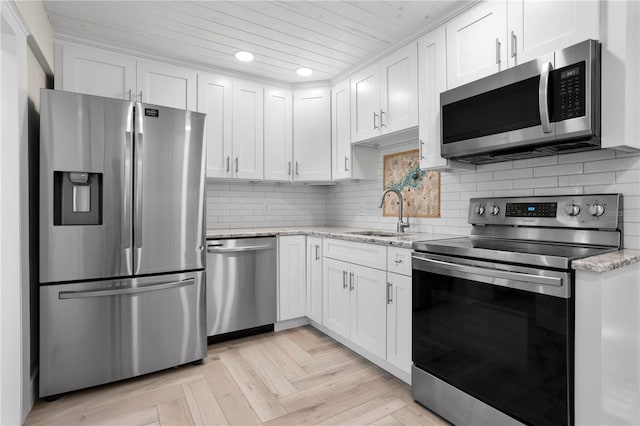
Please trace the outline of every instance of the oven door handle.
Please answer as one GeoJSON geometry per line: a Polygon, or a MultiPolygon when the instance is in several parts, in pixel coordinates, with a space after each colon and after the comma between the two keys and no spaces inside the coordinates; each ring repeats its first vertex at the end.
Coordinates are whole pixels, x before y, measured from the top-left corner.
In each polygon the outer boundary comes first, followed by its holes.
{"type": "Polygon", "coordinates": [[[569,289],[565,285],[563,277],[553,277],[530,274],[518,272],[513,272],[466,265],[439,260],[431,259],[414,255],[413,268],[423,271],[475,281],[537,293],[568,298],[570,297],[569,289]]]}

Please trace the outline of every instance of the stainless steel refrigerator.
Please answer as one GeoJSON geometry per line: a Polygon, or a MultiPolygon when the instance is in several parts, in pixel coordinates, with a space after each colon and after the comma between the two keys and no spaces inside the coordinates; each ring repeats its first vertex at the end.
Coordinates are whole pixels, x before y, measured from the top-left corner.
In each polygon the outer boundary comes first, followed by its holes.
{"type": "Polygon", "coordinates": [[[203,142],[204,114],[135,102],[50,90],[41,90],[39,270],[40,292],[40,362],[39,395],[45,397],[143,374],[202,359],[206,356],[204,196],[205,156],[203,142]]]}

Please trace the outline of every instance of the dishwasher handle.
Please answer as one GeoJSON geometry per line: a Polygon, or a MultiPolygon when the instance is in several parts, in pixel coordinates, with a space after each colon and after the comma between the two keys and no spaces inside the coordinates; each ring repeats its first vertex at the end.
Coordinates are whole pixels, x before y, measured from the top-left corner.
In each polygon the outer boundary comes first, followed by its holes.
{"type": "Polygon", "coordinates": [[[207,245],[207,253],[226,253],[239,252],[258,251],[262,250],[275,249],[274,245],[258,245],[254,246],[234,247],[225,247],[221,244],[219,245],[207,245]]]}

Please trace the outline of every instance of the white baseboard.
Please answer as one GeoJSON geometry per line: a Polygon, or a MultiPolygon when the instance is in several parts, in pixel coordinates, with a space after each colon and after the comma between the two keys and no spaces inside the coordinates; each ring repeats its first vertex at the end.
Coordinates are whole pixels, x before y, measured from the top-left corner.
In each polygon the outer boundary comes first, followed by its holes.
{"type": "Polygon", "coordinates": [[[296,318],[287,320],[274,323],[274,331],[276,332],[307,325],[309,324],[309,318],[305,317],[296,318]]]}

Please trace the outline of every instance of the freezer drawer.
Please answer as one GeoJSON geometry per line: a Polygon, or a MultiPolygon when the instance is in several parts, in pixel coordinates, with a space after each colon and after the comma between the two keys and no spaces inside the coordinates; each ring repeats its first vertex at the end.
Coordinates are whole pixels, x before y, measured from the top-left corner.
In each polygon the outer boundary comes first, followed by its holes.
{"type": "Polygon", "coordinates": [[[207,335],[211,336],[275,323],[277,311],[277,244],[276,237],[222,240],[207,240],[207,335]]]}
{"type": "Polygon", "coordinates": [[[204,271],[121,280],[100,281],[44,286],[40,286],[40,377],[39,396],[43,397],[110,382],[143,374],[202,359],[207,355],[204,271]]]}

